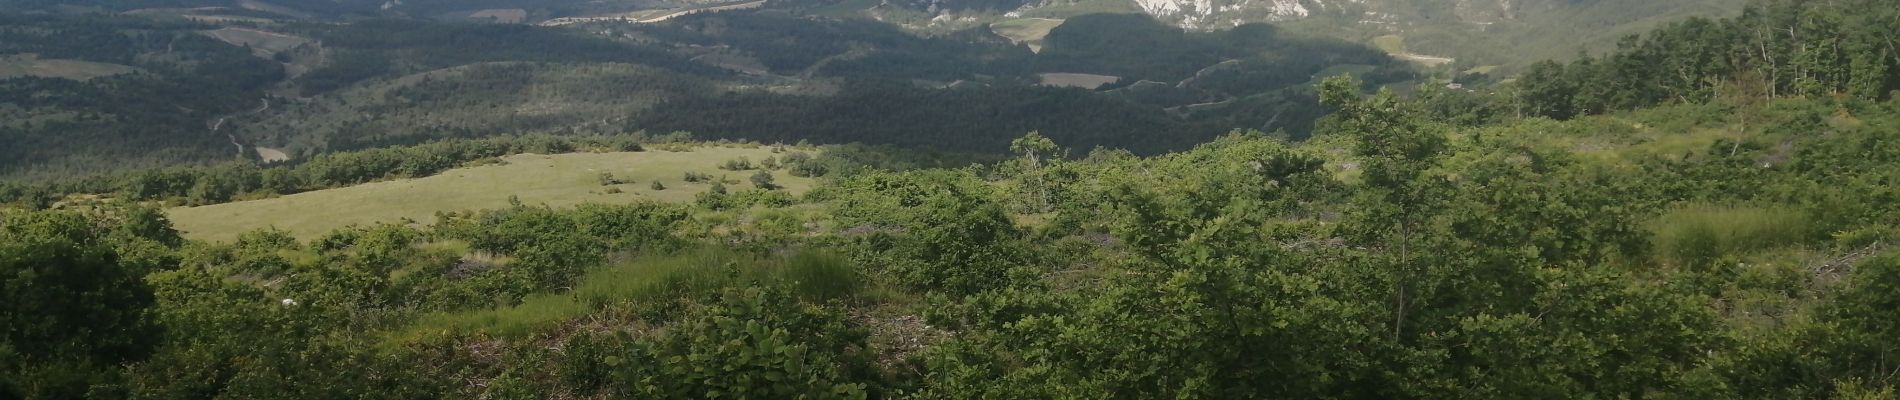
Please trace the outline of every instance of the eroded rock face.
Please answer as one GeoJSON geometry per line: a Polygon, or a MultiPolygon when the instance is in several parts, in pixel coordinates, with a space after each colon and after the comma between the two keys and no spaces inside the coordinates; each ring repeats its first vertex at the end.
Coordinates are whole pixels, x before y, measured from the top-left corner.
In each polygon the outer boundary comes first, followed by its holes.
{"type": "MultiPolygon", "coordinates": [[[[1039,8],[1103,2],[1132,2],[1132,8],[1188,29],[1217,29],[1257,22],[1281,22],[1331,14],[1361,24],[1384,26],[1402,25],[1406,22],[1424,18],[1453,20],[1481,26],[1513,19],[1519,11],[1533,5],[1522,4],[1565,0],[1030,0],[1019,4],[1012,14],[1020,15],[1039,8]]],[[[982,0],[916,0],[930,2],[933,10],[966,10],[970,8],[950,5],[964,1],[984,2],[982,0]]]]}
{"type": "Polygon", "coordinates": [[[1175,22],[1185,28],[1196,29],[1213,29],[1253,22],[1277,22],[1306,18],[1325,13],[1336,14],[1349,19],[1356,19],[1360,24],[1387,25],[1399,24],[1420,16],[1449,17],[1463,23],[1481,26],[1515,19],[1520,11],[1540,0],[1132,0],[1142,10],[1159,18],[1175,22]]]}
{"type": "Polygon", "coordinates": [[[1134,0],[1143,11],[1160,18],[1174,20],[1186,28],[1210,28],[1237,25],[1248,22],[1276,21],[1303,18],[1311,15],[1314,9],[1324,7],[1324,0],[1134,0]]]}

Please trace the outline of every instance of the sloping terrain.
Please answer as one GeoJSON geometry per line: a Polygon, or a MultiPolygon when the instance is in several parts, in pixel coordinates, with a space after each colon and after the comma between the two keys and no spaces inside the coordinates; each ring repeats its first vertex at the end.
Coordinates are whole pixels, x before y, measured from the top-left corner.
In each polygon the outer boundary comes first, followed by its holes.
{"type": "Polygon", "coordinates": [[[710,93],[715,87],[706,80],[639,65],[615,63],[562,63],[494,62],[473,64],[385,79],[374,79],[316,97],[279,106],[275,112],[239,120],[234,130],[238,135],[266,145],[304,152],[367,147],[374,145],[417,141],[443,137],[472,137],[542,131],[598,132],[621,127],[628,116],[670,98],[710,93]]]}
{"type": "Polygon", "coordinates": [[[1465,60],[1465,68],[1486,65],[1521,66],[1541,59],[1566,59],[1586,50],[1599,52],[1612,49],[1618,39],[1688,17],[1724,17],[1738,14],[1746,0],[1199,0],[896,0],[859,4],[850,10],[837,10],[853,2],[817,1],[834,14],[876,19],[923,31],[953,31],[978,26],[1003,27],[997,31],[1009,37],[1044,21],[1098,13],[1141,13],[1191,30],[1222,30],[1250,23],[1270,22],[1284,25],[1288,30],[1312,33],[1368,44],[1376,37],[1391,35],[1403,36],[1417,54],[1465,60]]]}
{"type": "Polygon", "coordinates": [[[0,107],[0,153],[0,178],[41,178],[138,166],[150,166],[234,157],[229,139],[212,135],[206,127],[221,116],[255,107],[264,90],[284,76],[282,67],[247,50],[198,33],[213,27],[187,20],[160,20],[137,17],[0,14],[0,107]]]}

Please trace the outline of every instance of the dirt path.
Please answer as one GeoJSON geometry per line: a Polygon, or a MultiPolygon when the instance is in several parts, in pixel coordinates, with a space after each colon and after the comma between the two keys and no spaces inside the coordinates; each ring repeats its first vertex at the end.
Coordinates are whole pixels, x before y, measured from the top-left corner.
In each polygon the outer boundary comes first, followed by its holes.
{"type": "Polygon", "coordinates": [[[806,68],[799,74],[799,78],[804,79],[811,79],[816,73],[829,64],[835,61],[852,59],[868,55],[870,51],[863,48],[857,48],[855,47],[843,53],[827,57],[816,62],[806,68]]]}
{"type": "Polygon", "coordinates": [[[1237,59],[1230,59],[1219,62],[1196,71],[1193,75],[1177,83],[1176,88],[1186,88],[1193,84],[1193,82],[1201,78],[1212,71],[1221,68],[1240,64],[1242,62],[1237,59]]]}
{"type": "Polygon", "coordinates": [[[639,12],[610,15],[582,17],[563,17],[540,22],[535,25],[542,26],[559,26],[579,23],[603,21],[620,21],[640,23],[651,23],[660,22],[682,16],[705,12],[713,12],[745,9],[760,8],[765,4],[765,0],[751,2],[710,7],[681,10],[653,17],[639,18],[631,15],[639,12]]]}
{"type": "MultiPolygon", "coordinates": [[[[236,138],[234,134],[224,133],[228,140],[234,145],[239,156],[244,156],[249,149],[236,138]]],[[[210,133],[217,134],[221,130],[222,126],[231,116],[224,116],[219,118],[210,125],[210,133]]],[[[262,98],[260,108],[239,115],[255,114],[267,111],[270,107],[270,103],[268,98],[262,98]]]]}

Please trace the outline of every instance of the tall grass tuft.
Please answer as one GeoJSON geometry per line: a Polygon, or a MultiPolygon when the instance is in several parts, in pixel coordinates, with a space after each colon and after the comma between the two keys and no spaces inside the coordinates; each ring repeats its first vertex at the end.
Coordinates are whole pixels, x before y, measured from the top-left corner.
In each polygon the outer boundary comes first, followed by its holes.
{"type": "Polygon", "coordinates": [[[1682,264],[1705,265],[1725,256],[1746,254],[1758,251],[1802,243],[1813,236],[1814,228],[1809,218],[1793,207],[1751,206],[1728,206],[1705,204],[1686,204],[1671,209],[1654,220],[1650,225],[1657,254],[1682,264]]]}
{"type": "Polygon", "coordinates": [[[785,261],[783,267],[779,269],[779,279],[787,284],[804,300],[817,302],[849,298],[856,295],[863,288],[863,280],[858,270],[843,257],[831,253],[807,251],[796,254],[785,261]]]}
{"type": "Polygon", "coordinates": [[[590,273],[575,291],[576,296],[594,308],[620,302],[648,302],[708,295],[735,284],[770,278],[757,267],[762,261],[732,250],[720,248],[702,248],[672,256],[610,266],[590,273]]]}
{"type": "Polygon", "coordinates": [[[425,335],[445,331],[468,332],[483,332],[500,337],[524,337],[546,327],[585,313],[589,308],[569,296],[561,294],[538,294],[525,297],[522,303],[509,307],[451,313],[435,313],[424,316],[408,330],[413,333],[425,335]]]}

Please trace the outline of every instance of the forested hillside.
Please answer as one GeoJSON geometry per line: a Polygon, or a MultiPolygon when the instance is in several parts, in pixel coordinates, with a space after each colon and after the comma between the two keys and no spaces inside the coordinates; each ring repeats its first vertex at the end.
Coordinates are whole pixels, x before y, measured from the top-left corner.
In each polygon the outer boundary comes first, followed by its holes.
{"type": "MultiPolygon", "coordinates": [[[[1761,3],[1733,19],[1687,21],[1661,28],[1599,58],[1541,64],[1514,82],[1469,91],[1432,83],[1402,91],[1345,75],[1230,98],[1206,106],[1160,107],[1194,84],[1122,81],[1097,90],[1022,85],[1067,40],[1034,55],[966,42],[828,47],[744,32],[719,42],[720,13],[647,27],[611,23],[522,35],[593,46],[660,49],[681,66],[578,59],[511,62],[390,47],[389,68],[285,108],[317,116],[349,106],[388,110],[379,128],[451,131],[410,135],[325,128],[360,145],[481,134],[392,121],[429,118],[505,125],[527,114],[522,105],[582,102],[640,109],[616,121],[605,110],[566,105],[547,118],[622,126],[614,132],[502,135],[353,150],[338,142],[291,162],[262,165],[247,160],[0,185],[0,364],[0,398],[847,398],[982,399],[1003,398],[1494,398],[1893,399],[1900,395],[1900,155],[1900,52],[1880,46],[1897,13],[1868,0],[1761,3]],[[206,205],[469,172],[519,154],[687,152],[698,146],[734,146],[768,158],[718,160],[718,175],[691,170],[640,183],[594,169],[601,190],[693,188],[693,195],[560,207],[523,201],[517,187],[489,187],[506,207],[438,212],[429,220],[398,218],[312,236],[269,229],[192,240],[176,230],[164,207],[206,205]],[[1029,58],[1024,75],[971,73],[1015,64],[962,63],[963,84],[838,75],[812,80],[763,54],[769,49],[895,49],[937,46],[1029,58]],[[616,76],[623,85],[702,93],[644,104],[586,89],[568,74],[616,76]],[[1292,114],[1312,119],[1310,131],[1204,133],[1216,127],[1278,126],[1292,114]],[[690,64],[751,58],[762,68],[705,73],[690,64]],[[662,135],[634,132],[643,126],[713,130],[662,135]],[[1004,157],[933,152],[918,149],[1006,151],[1004,157]],[[455,57],[477,64],[444,67],[420,61],[455,57]],[[899,146],[794,144],[790,142],[888,142],[899,146]],[[774,176],[800,177],[797,196],[774,176]]],[[[1299,45],[1252,45],[1155,30],[1156,42],[1211,51],[1274,51],[1299,45]]],[[[1134,58],[1114,72],[1200,80],[1130,54],[1100,53],[1076,59],[1134,58]]],[[[164,64],[90,57],[144,70],[112,77],[23,79],[85,85],[161,73],[164,64]]],[[[1390,68],[1338,69],[1379,77],[1390,68]]],[[[402,201],[442,202],[421,191],[402,201]]]]}
{"type": "Polygon", "coordinates": [[[1558,118],[1651,106],[1671,102],[1703,102],[1719,96],[1768,100],[1777,98],[1838,96],[1869,100],[1885,100],[1900,86],[1900,53],[1893,32],[1900,29],[1900,10],[1883,1],[1854,0],[1825,2],[1771,1],[1749,9],[1740,17],[1722,20],[1692,19],[1670,25],[1645,36],[1626,39],[1616,52],[1600,58],[1588,57],[1565,64],[1543,61],[1525,72],[1521,84],[1521,106],[1530,114],[1558,118]]]}
{"type": "Polygon", "coordinates": [[[732,11],[681,16],[662,23],[591,22],[562,27],[434,22],[401,18],[374,18],[335,22],[265,15],[43,13],[11,14],[0,21],[12,39],[0,53],[0,73],[17,64],[25,76],[0,75],[0,84],[14,85],[0,110],[16,117],[0,133],[8,157],[0,161],[0,180],[43,181],[128,169],[245,160],[292,163],[323,153],[444,139],[524,135],[691,131],[702,137],[794,142],[891,144],[998,154],[1020,133],[1038,129],[1078,146],[1126,148],[1145,153],[1184,149],[1241,126],[1303,137],[1320,114],[1309,85],[1318,76],[1368,70],[1369,84],[1401,83],[1415,77],[1404,65],[1364,46],[1281,33],[1267,26],[1248,26],[1217,34],[1190,33],[1135,15],[1103,16],[1057,31],[1046,52],[1037,53],[985,30],[924,37],[879,22],[798,16],[774,11],[732,11]],[[1130,37],[1117,27],[1139,27],[1156,40],[1133,47],[1107,45],[1130,37]],[[1094,90],[1066,89],[1060,75],[1091,77],[1109,83],[1094,90]]]}
{"type": "Polygon", "coordinates": [[[284,75],[280,65],[254,56],[248,51],[193,32],[210,27],[196,23],[110,16],[0,15],[0,64],[27,63],[27,69],[52,72],[0,77],[0,142],[0,176],[39,177],[98,171],[100,166],[149,167],[184,161],[227,159],[238,156],[231,139],[211,131],[210,125],[218,116],[255,106],[264,89],[284,75]],[[116,67],[124,73],[87,74],[69,67],[46,69],[32,67],[47,60],[67,60],[116,67]]]}

